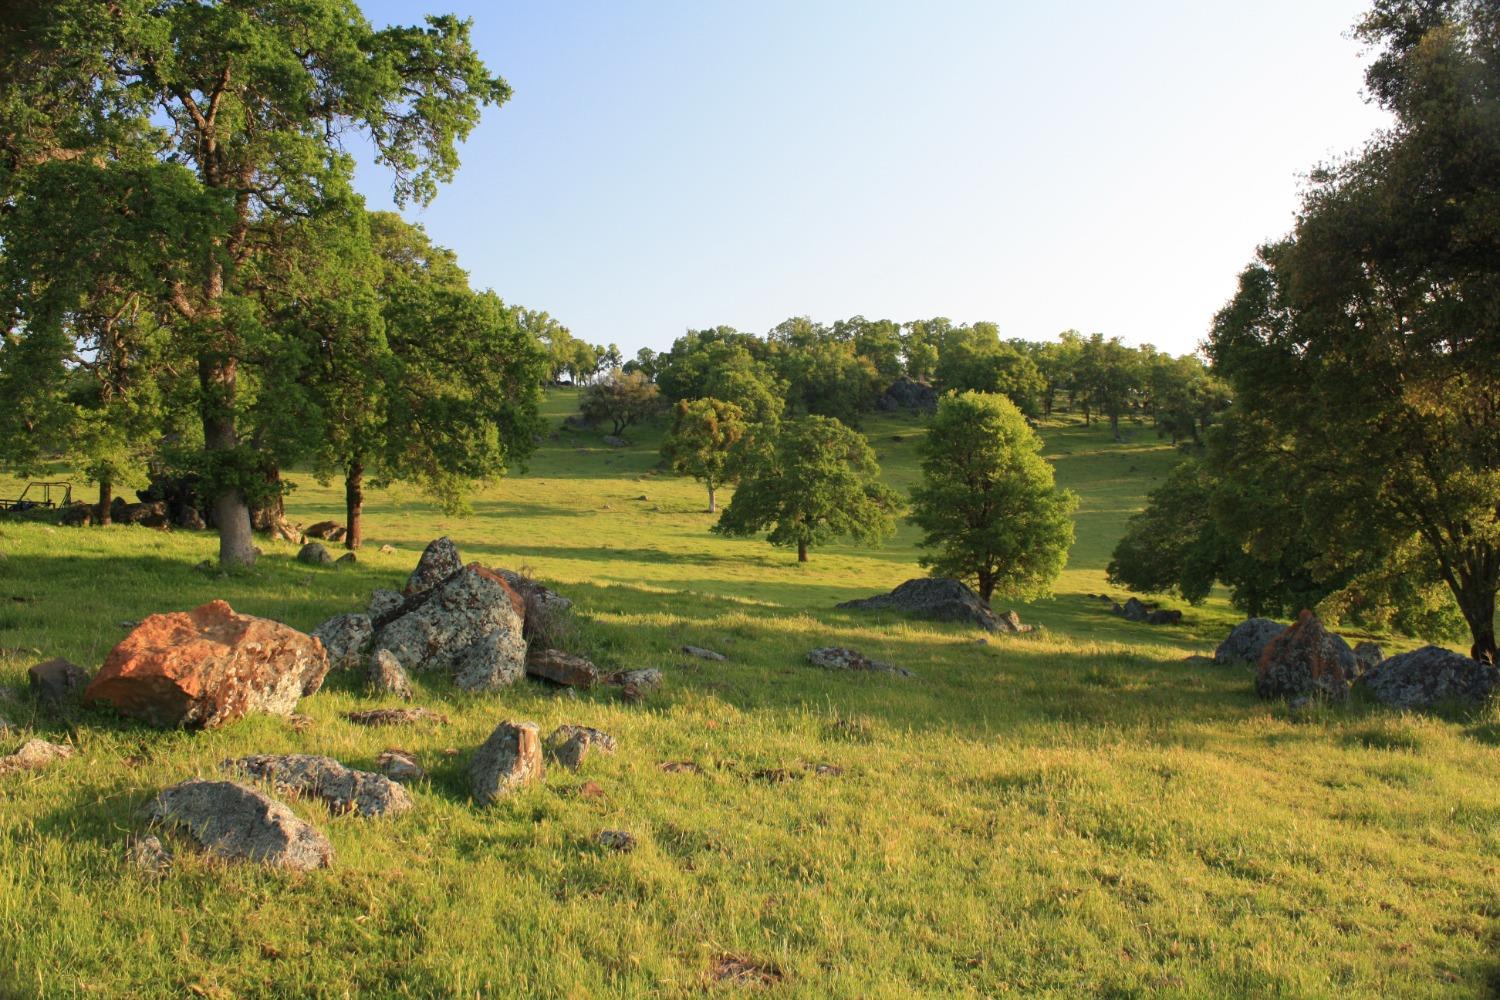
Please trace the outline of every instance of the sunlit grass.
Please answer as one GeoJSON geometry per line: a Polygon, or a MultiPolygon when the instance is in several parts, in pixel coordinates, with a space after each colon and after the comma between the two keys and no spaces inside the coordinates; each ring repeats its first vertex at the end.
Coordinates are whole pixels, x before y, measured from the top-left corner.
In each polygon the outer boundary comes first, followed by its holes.
{"type": "MultiPolygon", "coordinates": [[[[449,517],[400,487],[371,497],[367,547],[352,571],[299,566],[292,546],[271,544],[253,572],[226,578],[193,567],[214,551],[210,536],[122,527],[80,530],[0,523],[0,646],[33,648],[96,668],[131,619],[215,598],[304,628],[364,604],[371,589],[400,583],[429,538],[450,533],[468,558],[530,570],[578,601],[579,641],[603,667],[661,667],[669,684],[657,701],[630,707],[601,690],[572,699],[529,684],[482,697],[420,679],[418,701],[448,713],[449,727],[370,731],[343,722],[342,712],[374,703],[353,678],[338,677],[301,707],[315,722],[300,734],[281,719],[254,718],[213,733],[159,733],[90,712],[79,718],[80,757],[45,773],[0,779],[0,996],[686,996],[716,989],[710,973],[719,955],[745,956],[781,971],[773,996],[1475,996],[1494,990],[1500,817],[1500,718],[1405,718],[1361,705],[1297,714],[1253,698],[1249,673],[1186,658],[1210,650],[1237,618],[1220,598],[1187,610],[1182,627],[1152,628],[1109,616],[1103,566],[1125,520],[1176,458],[1144,426],[1119,445],[1074,423],[1046,430],[1060,481],[1081,494],[1078,546],[1053,598],[1016,607],[1041,633],[978,643],[972,630],[832,609],[919,574],[909,526],[885,549],[815,548],[809,564],[761,542],[713,537],[699,485],[657,473],[654,431],[615,451],[588,434],[548,440],[528,471],[484,489],[469,516],[449,517]],[[390,822],[330,817],[314,802],[294,806],[333,839],[337,866],[308,876],[216,865],[183,851],[168,878],[153,883],[124,864],[123,841],[152,791],[246,752],[323,752],[362,768],[392,744],[419,753],[431,771],[412,814],[390,822]],[[504,717],[594,725],[617,736],[621,748],[485,811],[468,801],[466,755],[504,717]],[[844,644],[913,669],[916,679],[828,674],[805,663],[807,649],[844,644]],[[638,850],[608,855],[590,841],[604,827],[634,831],[638,850]],[[691,660],[675,651],[686,642],[721,650],[726,663],[691,660]]],[[[913,482],[919,424],[882,416],[864,426],[895,486],[913,482]]],[[[288,511],[304,523],[340,516],[340,490],[299,477],[288,511]]],[[[0,654],[0,683],[19,692],[33,654],[0,654]]],[[[21,702],[0,713],[52,740],[67,737],[21,702]]],[[[573,402],[565,394],[549,402],[554,427],[573,402]]]]}

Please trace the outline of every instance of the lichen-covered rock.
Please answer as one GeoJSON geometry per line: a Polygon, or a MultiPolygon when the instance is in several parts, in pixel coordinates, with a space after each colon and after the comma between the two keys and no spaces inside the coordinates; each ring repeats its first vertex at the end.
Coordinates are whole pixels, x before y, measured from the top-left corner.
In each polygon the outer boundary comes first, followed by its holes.
{"type": "Polygon", "coordinates": [[[236,782],[193,779],[164,789],[145,807],[145,815],[151,821],[183,828],[207,853],[226,860],[247,861],[298,870],[310,870],[331,866],[334,851],[326,836],[296,816],[291,809],[254,788],[236,782]]]}
{"type": "Polygon", "coordinates": [[[1358,672],[1362,674],[1372,669],[1381,663],[1385,658],[1383,651],[1378,644],[1368,641],[1363,641],[1356,644],[1354,648],[1358,672]]]}
{"type": "Polygon", "coordinates": [[[417,566],[409,577],[403,592],[404,597],[412,597],[430,590],[444,582],[448,577],[462,569],[463,564],[456,547],[449,537],[444,536],[434,540],[428,544],[420,558],[417,566]]]}
{"type": "Polygon", "coordinates": [[[373,624],[370,615],[354,613],[338,615],[323,622],[311,634],[321,641],[328,653],[331,669],[347,669],[356,668],[362,660],[364,651],[373,636],[373,624]]]}
{"type": "Polygon", "coordinates": [[[526,675],[526,644],[517,632],[504,629],[496,629],[473,643],[460,654],[454,666],[454,681],[456,686],[467,691],[494,691],[514,684],[526,675]]]}
{"type": "Polygon", "coordinates": [[[409,702],[413,696],[413,690],[409,676],[394,655],[387,650],[380,649],[370,658],[369,679],[371,687],[379,692],[391,694],[409,702]]]}
{"type": "Polygon", "coordinates": [[[1341,638],[1327,631],[1311,611],[1304,610],[1296,623],[1271,640],[1262,651],[1257,670],[1256,692],[1262,698],[1292,698],[1309,694],[1338,700],[1345,697],[1357,666],[1354,653],[1341,638]]]}
{"type": "Polygon", "coordinates": [[[403,787],[384,775],[354,770],[329,757],[303,754],[253,755],[223,762],[220,769],[241,773],[270,782],[281,792],[320,799],[336,814],[353,812],[361,816],[394,816],[410,811],[414,802],[403,787]]]}
{"type": "Polygon", "coordinates": [[[839,609],[864,610],[892,610],[909,614],[922,619],[970,624],[991,632],[1013,631],[1004,626],[988,605],[966,584],[954,578],[916,578],[905,582],[889,593],[838,604],[839,609]]]}
{"type": "Polygon", "coordinates": [[[1389,707],[1406,710],[1425,710],[1445,704],[1475,707],[1490,698],[1500,686],[1500,672],[1494,665],[1484,664],[1447,649],[1431,645],[1386,659],[1363,675],[1359,683],[1377,700],[1389,707]]]}
{"type": "Polygon", "coordinates": [[[608,754],[615,753],[617,743],[613,737],[595,728],[573,725],[561,725],[550,734],[546,742],[547,753],[560,764],[571,770],[577,770],[585,756],[592,751],[608,754]]]}
{"type": "Polygon", "coordinates": [[[349,721],[359,725],[372,726],[388,726],[427,723],[439,725],[447,724],[449,720],[446,716],[421,707],[364,710],[347,713],[344,717],[349,721]]]}
{"type": "Polygon", "coordinates": [[[377,766],[385,777],[404,784],[425,778],[426,772],[416,755],[398,748],[391,748],[382,752],[376,759],[377,766]]]}
{"type": "Polygon", "coordinates": [[[718,662],[722,662],[727,659],[724,655],[715,651],[702,647],[691,645],[683,645],[680,650],[683,654],[693,657],[718,662]]]}
{"type": "Polygon", "coordinates": [[[1033,632],[1038,627],[1030,624],[1023,624],[1018,613],[1013,609],[995,616],[996,629],[992,630],[1004,633],[1017,634],[1024,634],[1033,632]]]}
{"type": "Polygon", "coordinates": [[[339,542],[344,541],[347,534],[346,530],[342,524],[331,520],[316,523],[305,529],[303,534],[308,538],[339,542]]]}
{"type": "Polygon", "coordinates": [[[85,702],[111,704],[121,713],[156,725],[213,728],[252,712],[290,716],[302,696],[314,694],[321,687],[330,663],[321,641],[278,622],[236,613],[224,601],[215,601],[189,611],[149,616],[113,649],[85,693],[85,702]]]}
{"type": "Polygon", "coordinates": [[[540,743],[538,726],[533,722],[501,722],[483,745],[475,753],[468,768],[474,800],[481,806],[488,805],[522,786],[538,781],[543,777],[545,769],[540,743]]]}
{"type": "Polygon", "coordinates": [[[1218,666],[1246,663],[1258,663],[1261,655],[1268,643],[1286,630],[1286,626],[1266,618],[1250,618],[1236,626],[1225,640],[1217,647],[1213,659],[1218,666]]]}
{"type": "Polygon", "coordinates": [[[525,661],[525,672],[531,675],[561,685],[572,687],[591,687],[599,680],[599,672],[596,666],[585,658],[554,649],[532,651],[525,661]]]}
{"type": "Polygon", "coordinates": [[[126,843],[126,862],[151,878],[159,878],[165,875],[172,865],[172,855],[156,835],[130,836],[126,843]]]}
{"type": "Polygon", "coordinates": [[[662,687],[664,682],[664,676],[661,671],[654,668],[613,672],[605,678],[606,682],[619,687],[623,698],[627,701],[633,702],[642,700],[662,687]]]}
{"type": "Polygon", "coordinates": [[[821,647],[808,652],[807,659],[815,665],[830,670],[878,672],[904,677],[914,676],[911,671],[880,661],[874,660],[854,650],[840,647],[821,647]]]}
{"type": "Polygon", "coordinates": [[[525,651],[521,600],[498,575],[475,563],[460,569],[437,585],[406,601],[398,616],[377,630],[372,649],[390,651],[406,670],[457,672],[473,668],[477,658],[489,655],[485,667],[490,675],[524,671],[525,651]],[[471,648],[482,641],[486,645],[470,657],[471,648]]]}
{"type": "Polygon", "coordinates": [[[333,557],[320,542],[308,542],[300,549],[296,557],[297,561],[308,565],[327,566],[333,563],[333,557]]]}
{"type": "Polygon", "coordinates": [[[0,758],[0,776],[26,771],[40,770],[60,761],[66,760],[74,756],[74,749],[68,745],[55,744],[39,739],[31,739],[24,744],[14,753],[0,758]]]}
{"type": "Polygon", "coordinates": [[[562,613],[572,608],[574,602],[528,577],[510,570],[496,568],[496,572],[524,599],[528,615],[535,609],[550,613],[562,613]]]}
{"type": "Polygon", "coordinates": [[[28,671],[28,681],[32,692],[41,707],[50,712],[59,712],[80,696],[90,682],[90,675],[80,667],[62,658],[57,658],[31,666],[28,671]]]}
{"type": "Polygon", "coordinates": [[[397,591],[386,589],[376,589],[372,593],[367,613],[373,624],[384,624],[386,620],[404,604],[405,598],[397,591]]]}

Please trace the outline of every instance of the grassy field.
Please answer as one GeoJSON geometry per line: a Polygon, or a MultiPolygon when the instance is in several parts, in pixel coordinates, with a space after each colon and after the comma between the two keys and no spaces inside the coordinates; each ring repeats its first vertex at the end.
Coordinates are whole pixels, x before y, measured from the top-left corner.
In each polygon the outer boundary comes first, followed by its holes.
{"type": "MultiPolygon", "coordinates": [[[[757,995],[811,997],[1175,996],[1390,997],[1489,996],[1500,990],[1500,713],[1458,720],[1399,715],[1358,705],[1297,716],[1253,697],[1250,672],[1201,662],[1238,618],[1221,599],[1187,610],[1181,627],[1155,628],[1114,619],[1089,593],[1108,592],[1102,569],[1126,519],[1176,458],[1143,427],[1123,446],[1075,423],[1044,432],[1061,481],[1081,494],[1078,543],[1054,598],[1016,608],[1044,631],[977,644],[968,630],[832,609],[920,574],[910,527],[883,549],[816,548],[808,565],[762,542],[716,538],[698,484],[658,473],[654,431],[617,451],[584,434],[550,438],[529,469],[482,492],[470,516],[448,517],[408,490],[375,494],[359,567],[341,572],[296,564],[293,546],[270,544],[254,571],[226,578],[193,567],[215,551],[212,536],[128,527],[80,530],[0,522],[0,648],[0,683],[20,698],[0,713],[54,741],[67,735],[33,715],[23,693],[32,648],[96,669],[130,620],[215,599],[304,628],[365,604],[372,588],[399,585],[428,539],[448,533],[468,559],[529,570],[578,602],[578,648],[604,667],[661,667],[668,687],[647,705],[625,705],[607,690],[569,698],[532,684],[481,697],[420,677],[417,702],[450,714],[450,726],[379,731],[345,723],[342,712],[378,703],[346,675],[301,704],[314,723],[299,734],[284,719],[253,718],[212,733],[158,732],[87,711],[78,720],[78,757],[45,772],[0,779],[0,996],[244,997],[757,995]],[[329,816],[317,802],[293,804],[334,842],[335,867],[306,876],[214,863],[183,850],[167,878],[152,882],[125,863],[123,843],[152,792],[248,752],[321,752],[362,768],[392,744],[418,752],[431,770],[411,815],[388,821],[329,816]],[[464,774],[468,753],[504,718],[597,726],[617,736],[621,749],[485,810],[471,804],[464,774]],[[843,644],[914,669],[916,679],[825,674],[802,660],[810,647],[843,644]],[[590,838],[603,828],[632,830],[641,845],[631,854],[605,853],[590,838]],[[686,642],[718,649],[729,661],[703,664],[673,651],[686,642]]],[[[879,417],[865,427],[893,485],[912,483],[920,423],[879,417]]],[[[302,478],[287,507],[296,521],[341,517],[340,490],[302,478]]],[[[563,393],[548,402],[554,427],[574,402],[563,393]]],[[[8,753],[25,734],[0,737],[8,753]]]]}

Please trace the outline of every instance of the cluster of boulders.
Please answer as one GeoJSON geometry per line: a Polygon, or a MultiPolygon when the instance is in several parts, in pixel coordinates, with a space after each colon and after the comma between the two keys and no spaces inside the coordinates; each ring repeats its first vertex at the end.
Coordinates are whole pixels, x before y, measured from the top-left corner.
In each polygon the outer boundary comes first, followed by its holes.
{"type": "Polygon", "coordinates": [[[909,579],[889,593],[841,603],[836,608],[854,610],[893,610],[923,619],[972,625],[993,633],[1024,633],[1033,631],[1034,626],[1022,624],[1014,609],[1002,615],[996,613],[972,589],[958,579],[937,577],[909,579]]]}
{"type": "Polygon", "coordinates": [[[938,391],[933,385],[906,377],[902,377],[894,381],[877,401],[877,406],[880,410],[889,412],[904,411],[915,413],[934,413],[937,407],[938,391]]]}
{"type": "Polygon", "coordinates": [[[1386,658],[1378,645],[1365,641],[1352,648],[1341,637],[1327,630],[1313,612],[1304,610],[1290,627],[1262,618],[1250,618],[1236,627],[1214,652],[1215,664],[1253,663],[1256,667],[1256,694],[1265,699],[1287,699],[1295,703],[1314,700],[1344,700],[1353,690],[1361,690],[1378,703],[1401,710],[1427,710],[1447,705],[1472,707],[1491,697],[1500,686],[1500,669],[1434,645],[1386,658]]]}
{"type": "Polygon", "coordinates": [[[1156,625],[1176,625],[1181,623],[1182,612],[1178,610],[1162,609],[1141,601],[1134,597],[1130,597],[1123,604],[1112,602],[1111,613],[1123,617],[1128,621],[1156,625]]]}

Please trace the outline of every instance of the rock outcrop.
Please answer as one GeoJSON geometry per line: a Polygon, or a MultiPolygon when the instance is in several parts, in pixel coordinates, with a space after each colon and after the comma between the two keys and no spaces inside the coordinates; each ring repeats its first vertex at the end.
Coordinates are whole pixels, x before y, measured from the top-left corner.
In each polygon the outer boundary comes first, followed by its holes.
{"type": "Polygon", "coordinates": [[[807,659],[815,665],[828,670],[871,672],[885,673],[903,677],[915,676],[910,670],[870,658],[854,650],[840,647],[821,647],[807,653],[807,659]]]}
{"type": "Polygon", "coordinates": [[[350,812],[366,817],[399,815],[411,810],[414,803],[405,788],[384,775],[350,769],[333,758],[303,754],[253,755],[222,762],[221,770],[240,773],[269,782],[278,790],[288,794],[321,799],[335,815],[350,812]]]}
{"type": "Polygon", "coordinates": [[[1390,707],[1405,710],[1426,710],[1443,705],[1474,707],[1489,699],[1500,685],[1500,671],[1493,665],[1481,663],[1453,651],[1431,645],[1389,658],[1364,673],[1359,682],[1376,700],[1390,707]]]}
{"type": "Polygon", "coordinates": [[[209,854],[230,861],[247,861],[298,870],[310,870],[330,866],[333,860],[333,848],[324,835],[298,817],[288,807],[252,787],[234,782],[192,779],[165,789],[148,804],[144,813],[150,821],[182,828],[209,854]]]}
{"type": "Polygon", "coordinates": [[[951,578],[917,578],[905,582],[889,593],[838,604],[836,608],[855,610],[892,610],[909,614],[922,619],[970,624],[994,633],[1017,631],[1010,623],[1002,621],[974,591],[961,581],[951,578]]]}
{"type": "Polygon", "coordinates": [[[1257,694],[1266,699],[1312,696],[1341,699],[1347,695],[1349,684],[1356,672],[1357,663],[1353,652],[1341,638],[1327,631],[1311,611],[1304,610],[1296,623],[1279,634],[1266,645],[1258,662],[1256,688],[1257,694]]]}
{"type": "Polygon", "coordinates": [[[311,634],[321,641],[328,653],[331,669],[353,669],[358,667],[363,658],[364,651],[373,637],[373,622],[369,615],[355,613],[338,615],[323,622],[311,634]]]}
{"type": "Polygon", "coordinates": [[[276,621],[235,613],[225,601],[215,601],[189,611],[150,615],[113,649],[83,696],[86,702],[112,704],[121,713],[157,726],[214,728],[253,712],[291,716],[300,698],[318,691],[330,666],[322,642],[276,621]]]}
{"type": "Polygon", "coordinates": [[[535,722],[501,722],[483,745],[475,753],[468,768],[474,800],[481,806],[488,805],[519,788],[541,779],[545,769],[539,738],[539,730],[535,722]]]}
{"type": "Polygon", "coordinates": [[[1249,618],[1235,627],[1224,641],[1217,647],[1213,659],[1216,665],[1225,665],[1248,663],[1257,663],[1267,644],[1287,629],[1287,627],[1268,618],[1249,618]]]}
{"type": "Polygon", "coordinates": [[[475,563],[457,570],[442,581],[411,596],[375,634],[373,652],[389,651],[407,671],[442,671],[463,677],[465,683],[482,685],[498,677],[521,673],[525,670],[526,644],[523,636],[522,601],[497,574],[475,563]]]}
{"type": "Polygon", "coordinates": [[[937,406],[938,392],[931,384],[903,377],[894,381],[876,402],[879,409],[889,412],[899,411],[922,412],[928,413],[935,412],[937,406]]]}

